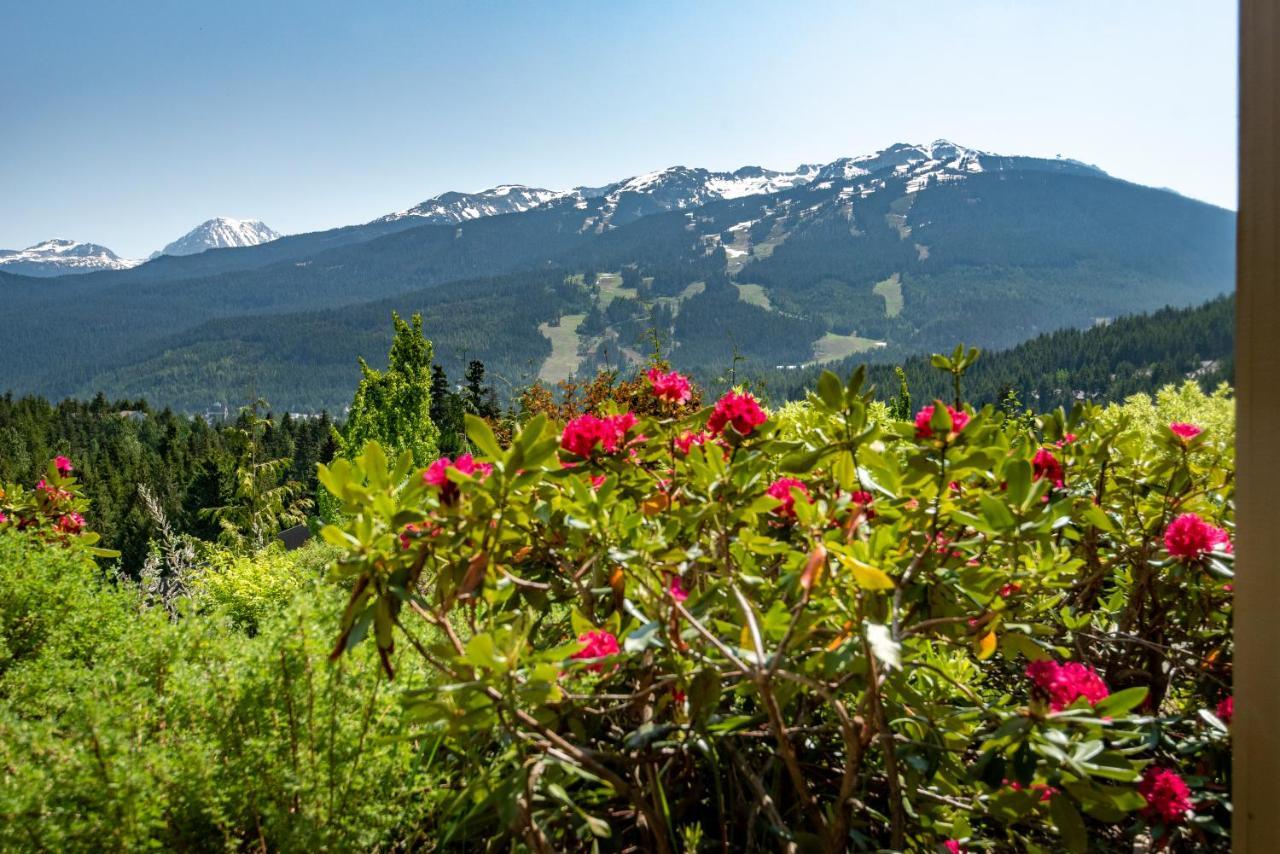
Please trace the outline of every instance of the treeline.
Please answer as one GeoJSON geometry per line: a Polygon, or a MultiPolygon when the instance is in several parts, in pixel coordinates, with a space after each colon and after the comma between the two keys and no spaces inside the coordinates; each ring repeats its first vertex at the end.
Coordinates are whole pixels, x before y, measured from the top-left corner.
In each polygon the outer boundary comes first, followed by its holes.
{"type": "MultiPolygon", "coordinates": [[[[1219,298],[1197,307],[1184,309],[1167,308],[1148,315],[1127,316],[1087,329],[1067,329],[1045,334],[1010,349],[985,353],[967,373],[964,382],[965,398],[976,404],[1001,402],[1011,390],[1027,405],[1044,412],[1058,406],[1070,407],[1076,400],[1117,401],[1139,392],[1152,392],[1167,384],[1194,379],[1207,389],[1234,378],[1234,296],[1219,298]]],[[[744,369],[741,374],[776,402],[801,398],[815,385],[821,366],[795,371],[778,371],[764,368],[744,369]]],[[[918,405],[938,398],[949,399],[951,392],[946,377],[930,366],[928,356],[913,356],[900,363],[913,399],[918,405]]],[[[871,364],[868,376],[888,397],[898,392],[901,382],[893,364],[871,364]]],[[[829,366],[838,374],[846,374],[865,358],[853,357],[829,366]]]]}
{"type": "MultiPolygon", "coordinates": [[[[54,405],[39,397],[0,397],[0,482],[32,484],[42,477],[49,460],[58,455],[70,457],[92,506],[93,528],[103,535],[103,545],[121,551],[123,565],[130,570],[140,566],[156,533],[156,522],[138,493],[141,485],[154,495],[165,517],[175,529],[210,541],[218,538],[218,524],[201,511],[226,505],[234,491],[235,465],[244,449],[240,446],[250,414],[242,413],[225,422],[210,423],[203,418],[178,415],[168,409],[153,411],[145,401],[109,401],[101,394],[89,402],[68,399],[54,405]]],[[[264,459],[289,458],[285,478],[298,481],[309,494],[316,490],[316,463],[330,460],[334,455],[333,422],[325,413],[315,418],[297,418],[287,414],[271,417],[259,433],[257,454],[264,459]]]]}

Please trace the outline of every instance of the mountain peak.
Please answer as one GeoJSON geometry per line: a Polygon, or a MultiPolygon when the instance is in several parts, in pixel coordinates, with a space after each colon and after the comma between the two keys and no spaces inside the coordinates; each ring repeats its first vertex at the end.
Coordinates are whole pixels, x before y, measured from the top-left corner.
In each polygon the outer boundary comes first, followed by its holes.
{"type": "Polygon", "coordinates": [[[0,250],[0,269],[23,275],[45,277],[109,270],[127,269],[136,265],[138,261],[121,258],[105,246],[62,238],[55,238],[42,241],[22,250],[0,250]]]}
{"type": "Polygon", "coordinates": [[[282,236],[258,220],[243,220],[220,216],[206,221],[152,255],[152,259],[161,255],[177,256],[196,254],[209,249],[258,245],[278,238],[282,236]]]}
{"type": "Polygon", "coordinates": [[[430,198],[408,209],[381,217],[374,222],[390,222],[411,218],[418,219],[425,223],[446,224],[455,224],[483,217],[522,212],[568,195],[567,193],[517,184],[503,184],[475,193],[449,191],[430,198]]]}

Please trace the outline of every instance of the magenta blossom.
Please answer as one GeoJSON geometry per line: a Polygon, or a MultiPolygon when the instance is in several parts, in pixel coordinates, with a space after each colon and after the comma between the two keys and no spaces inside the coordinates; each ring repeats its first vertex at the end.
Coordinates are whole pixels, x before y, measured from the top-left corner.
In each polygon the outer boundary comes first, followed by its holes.
{"type": "Polygon", "coordinates": [[[648,370],[646,375],[652,386],[654,395],[660,399],[675,405],[683,404],[691,398],[691,385],[688,378],[675,371],[664,373],[656,367],[648,370]]]}

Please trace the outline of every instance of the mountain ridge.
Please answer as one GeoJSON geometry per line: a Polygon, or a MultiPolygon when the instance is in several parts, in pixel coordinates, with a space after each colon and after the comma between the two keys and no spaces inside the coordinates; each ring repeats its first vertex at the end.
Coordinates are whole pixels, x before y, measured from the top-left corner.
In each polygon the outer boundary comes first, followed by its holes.
{"type": "Polygon", "coordinates": [[[740,357],[759,364],[802,365],[866,353],[886,361],[963,341],[998,348],[1056,329],[1164,306],[1194,304],[1231,289],[1234,214],[1210,205],[1119,180],[1078,161],[993,155],[938,140],[781,173],[748,166],[729,174],[671,166],[586,192],[580,188],[522,211],[436,224],[403,219],[284,238],[258,246],[160,259],[130,270],[59,279],[53,288],[6,287],[16,317],[3,348],[14,388],[55,395],[88,395],[99,389],[141,389],[150,398],[184,407],[216,386],[223,398],[253,384],[295,408],[329,406],[345,393],[354,355],[384,352],[386,315],[423,311],[439,357],[453,373],[478,357],[510,386],[640,358],[652,329],[676,365],[714,371],[740,357]],[[42,327],[34,320],[56,310],[74,341],[56,365],[37,358],[42,327]],[[736,177],[730,186],[710,184],[713,175],[736,177]]]}

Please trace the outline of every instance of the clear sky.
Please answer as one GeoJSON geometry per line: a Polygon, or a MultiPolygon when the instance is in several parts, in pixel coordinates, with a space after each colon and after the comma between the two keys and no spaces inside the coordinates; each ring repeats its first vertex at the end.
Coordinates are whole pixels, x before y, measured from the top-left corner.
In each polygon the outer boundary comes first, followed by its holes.
{"type": "Polygon", "coordinates": [[[751,164],[781,168],[939,138],[1000,153],[1074,157],[1123,177],[1234,208],[1236,195],[1236,3],[1232,0],[846,0],[842,2],[493,2],[220,0],[216,2],[0,0],[0,248],[21,248],[51,236],[103,243],[125,257],[142,257],[214,215],[259,219],[286,234],[366,221],[448,189],[477,190],[504,182],[558,188],[599,184],[673,164],[725,169],[751,164]]]}

